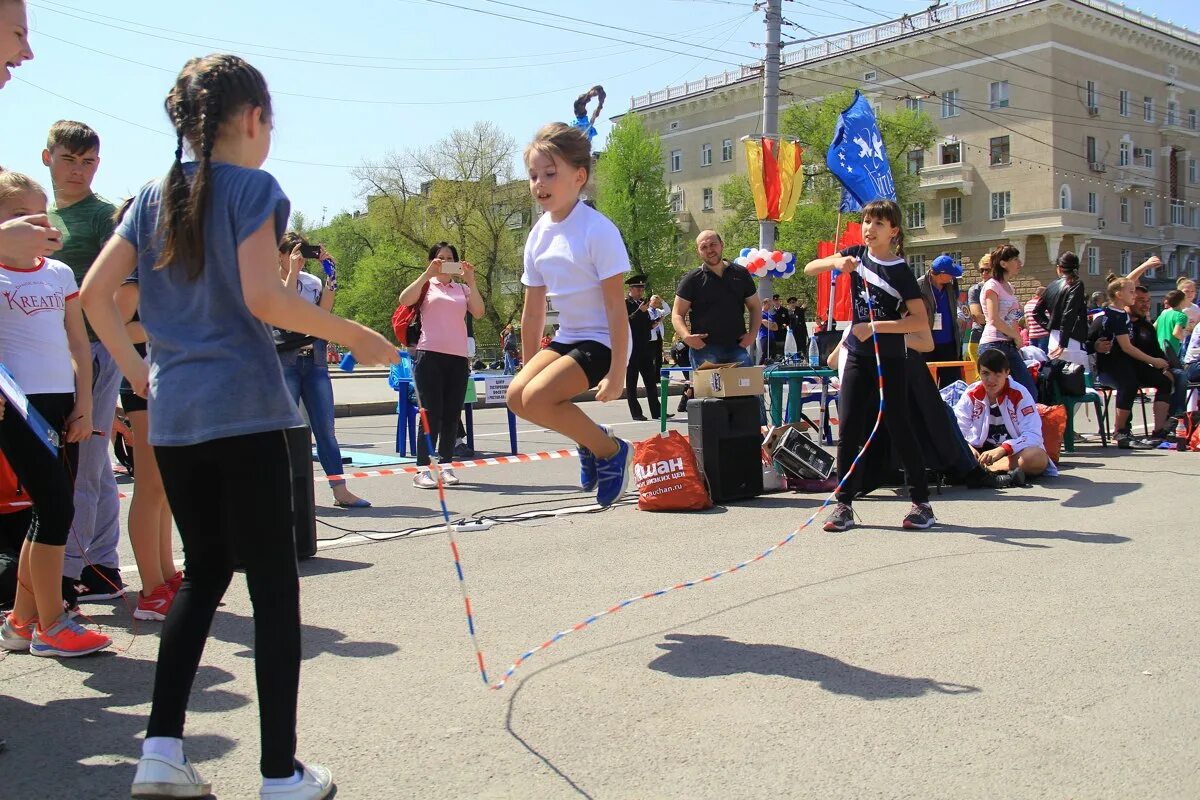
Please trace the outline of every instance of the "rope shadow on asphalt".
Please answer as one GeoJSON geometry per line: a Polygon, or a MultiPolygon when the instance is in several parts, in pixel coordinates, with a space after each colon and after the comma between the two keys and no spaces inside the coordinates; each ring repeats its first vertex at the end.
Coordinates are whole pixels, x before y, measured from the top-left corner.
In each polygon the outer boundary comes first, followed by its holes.
{"type": "Polygon", "coordinates": [[[783,677],[817,683],[820,688],[833,694],[854,696],[864,700],[881,700],[920,697],[928,693],[956,695],[981,692],[978,687],[943,682],[928,678],[915,678],[878,672],[853,665],[828,655],[789,646],[738,642],[724,636],[671,633],[656,647],[667,652],[650,662],[647,668],[681,678],[707,678],[748,674],[783,677]]]}

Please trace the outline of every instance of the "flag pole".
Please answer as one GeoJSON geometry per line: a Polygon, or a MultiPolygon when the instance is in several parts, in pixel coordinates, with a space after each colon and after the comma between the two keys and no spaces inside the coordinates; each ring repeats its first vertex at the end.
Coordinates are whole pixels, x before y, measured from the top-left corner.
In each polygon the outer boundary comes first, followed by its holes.
{"type": "MultiPolygon", "coordinates": [[[[827,321],[828,325],[827,330],[836,330],[836,322],[834,318],[836,281],[831,271],[830,282],[830,287],[828,311],[827,321]]],[[[839,207],[833,240],[835,251],[837,253],[838,241],[840,236],[840,232],[842,213],[839,207]]]]}

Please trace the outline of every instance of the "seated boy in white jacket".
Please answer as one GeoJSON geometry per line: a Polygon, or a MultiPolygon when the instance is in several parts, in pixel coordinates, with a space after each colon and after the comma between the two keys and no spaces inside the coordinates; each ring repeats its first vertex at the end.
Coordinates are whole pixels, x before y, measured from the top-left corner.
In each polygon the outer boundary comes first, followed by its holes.
{"type": "Polygon", "coordinates": [[[980,353],[978,359],[979,381],[968,387],[955,406],[955,415],[961,432],[984,468],[993,472],[1010,474],[1015,485],[1022,485],[1026,476],[1037,476],[1047,471],[1050,461],[1043,443],[1041,419],[1036,405],[1027,389],[1010,379],[1007,359],[1001,351],[989,350],[980,353]]]}

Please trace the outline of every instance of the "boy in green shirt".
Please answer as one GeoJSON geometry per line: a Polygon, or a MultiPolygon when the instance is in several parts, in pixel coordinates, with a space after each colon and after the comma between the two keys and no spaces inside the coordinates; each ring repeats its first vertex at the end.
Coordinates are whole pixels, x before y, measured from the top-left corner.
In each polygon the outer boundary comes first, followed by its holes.
{"type": "Polygon", "coordinates": [[[1167,293],[1164,300],[1165,309],[1156,321],[1156,333],[1158,342],[1165,354],[1169,350],[1173,352],[1178,363],[1185,332],[1188,326],[1188,316],[1179,309],[1184,303],[1185,296],[1183,292],[1177,289],[1167,293]]]}
{"type": "MultiPolygon", "coordinates": [[[[120,597],[124,592],[117,550],[119,535],[119,497],[108,454],[110,436],[121,379],[119,368],[88,325],[93,357],[93,435],[79,444],[74,500],[75,510],[72,536],[68,539],[64,564],[64,598],[91,601],[120,597]]],[[[115,205],[93,193],[91,186],[100,162],[100,141],[96,132],[84,123],[60,120],[51,127],[42,159],[50,171],[54,200],[49,212],[50,223],[62,233],[63,246],[55,257],[70,266],[80,284],[114,229],[115,205]]]]}

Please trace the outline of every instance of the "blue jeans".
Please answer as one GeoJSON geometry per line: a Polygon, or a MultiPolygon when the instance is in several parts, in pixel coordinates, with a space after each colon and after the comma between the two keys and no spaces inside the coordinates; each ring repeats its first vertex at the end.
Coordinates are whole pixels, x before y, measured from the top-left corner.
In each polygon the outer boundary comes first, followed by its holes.
{"type": "Polygon", "coordinates": [[[1038,399],[1037,388],[1020,352],[1011,342],[989,342],[979,346],[979,353],[989,350],[999,350],[1004,353],[1008,361],[1011,379],[1019,383],[1027,389],[1036,403],[1038,399]]]}
{"type": "Polygon", "coordinates": [[[1030,345],[1037,347],[1046,352],[1048,352],[1049,346],[1049,335],[1042,337],[1030,338],[1030,345]]]}
{"type": "Polygon", "coordinates": [[[736,363],[742,366],[753,366],[752,361],[746,348],[735,344],[731,345],[707,345],[697,350],[690,350],[689,353],[692,366],[697,367],[707,361],[714,363],[736,363]]]}
{"type": "Polygon", "coordinates": [[[504,375],[514,375],[516,372],[516,368],[517,360],[514,354],[513,354],[508,351],[504,351],[503,355],[504,359],[504,375]]]}
{"type": "MultiPolygon", "coordinates": [[[[331,381],[327,367],[323,360],[319,362],[312,356],[299,356],[294,352],[280,353],[281,364],[286,385],[297,406],[302,401],[315,439],[319,462],[327,475],[341,475],[344,471],[341,452],[334,431],[334,400],[331,381]]],[[[331,481],[330,486],[341,484],[345,481],[331,481]]]]}

